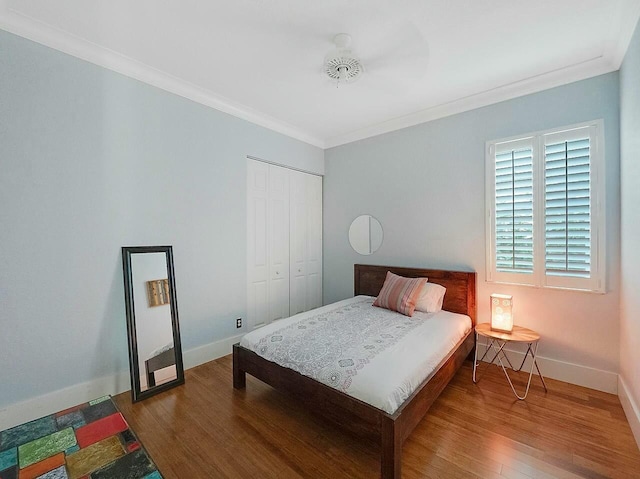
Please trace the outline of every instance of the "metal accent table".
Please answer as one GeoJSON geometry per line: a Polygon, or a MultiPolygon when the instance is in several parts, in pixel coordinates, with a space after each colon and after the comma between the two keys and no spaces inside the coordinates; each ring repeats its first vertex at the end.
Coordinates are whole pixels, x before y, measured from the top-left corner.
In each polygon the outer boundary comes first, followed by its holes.
{"type": "Polygon", "coordinates": [[[490,340],[483,355],[480,359],[481,362],[491,350],[495,353],[489,364],[494,364],[497,358],[502,368],[512,390],[517,399],[524,400],[527,396],[530,388],[534,365],[546,392],[547,390],[546,384],[538,366],[536,357],[540,335],[536,332],[530,329],[514,325],[512,333],[507,333],[491,330],[490,323],[482,323],[475,326],[476,342],[473,372],[473,382],[476,383],[480,380],[476,376],[476,372],[478,364],[478,339],[480,335],[490,340]],[[531,354],[532,359],[528,382],[523,397],[517,393],[505,366],[502,358],[504,358],[512,370],[516,372],[521,371],[529,354],[531,354]],[[511,342],[527,343],[527,351],[519,368],[515,369],[504,350],[505,346],[511,342]]]}

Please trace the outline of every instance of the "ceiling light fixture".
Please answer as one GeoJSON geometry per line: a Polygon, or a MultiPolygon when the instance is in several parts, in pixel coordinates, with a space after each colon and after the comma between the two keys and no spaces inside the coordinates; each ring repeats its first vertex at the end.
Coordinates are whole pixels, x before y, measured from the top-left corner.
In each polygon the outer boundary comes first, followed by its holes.
{"type": "Polygon", "coordinates": [[[351,36],[344,33],[340,33],[335,36],[333,40],[336,47],[325,56],[324,65],[324,72],[330,79],[336,81],[336,88],[342,83],[349,83],[355,81],[363,73],[364,68],[360,61],[352,52],[350,48],[351,40],[351,36]]]}

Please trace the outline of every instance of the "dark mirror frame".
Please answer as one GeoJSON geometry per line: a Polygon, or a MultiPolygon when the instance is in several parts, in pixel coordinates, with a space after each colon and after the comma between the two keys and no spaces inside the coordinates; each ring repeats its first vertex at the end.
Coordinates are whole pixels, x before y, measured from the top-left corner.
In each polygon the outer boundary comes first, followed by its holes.
{"type": "Polygon", "coordinates": [[[172,246],[135,246],[133,247],[122,247],[122,255],[124,279],[125,304],[127,324],[129,353],[129,360],[131,375],[131,382],[132,402],[136,402],[185,383],[178,317],[177,299],[175,283],[172,246]],[[167,269],[174,348],[176,359],[176,367],[177,379],[165,383],[141,392],[135,315],[135,310],[132,279],[131,260],[131,255],[141,253],[165,253],[167,269]]]}

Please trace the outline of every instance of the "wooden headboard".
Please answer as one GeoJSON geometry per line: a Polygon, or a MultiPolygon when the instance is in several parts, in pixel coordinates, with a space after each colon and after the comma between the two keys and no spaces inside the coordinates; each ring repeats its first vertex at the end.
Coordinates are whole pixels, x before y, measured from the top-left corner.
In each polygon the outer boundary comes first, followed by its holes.
{"type": "Polygon", "coordinates": [[[449,311],[468,315],[475,326],[477,316],[476,293],[476,272],[467,272],[427,269],[370,265],[354,264],[354,295],[362,295],[377,296],[381,289],[388,271],[404,277],[426,277],[432,283],[440,284],[447,289],[444,299],[443,309],[449,311]]]}

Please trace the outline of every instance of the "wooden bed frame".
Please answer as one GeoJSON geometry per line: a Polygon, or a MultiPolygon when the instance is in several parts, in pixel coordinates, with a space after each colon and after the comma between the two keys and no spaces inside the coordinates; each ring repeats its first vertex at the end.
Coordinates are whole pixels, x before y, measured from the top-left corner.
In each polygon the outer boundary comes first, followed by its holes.
{"type": "MultiPolygon", "coordinates": [[[[386,479],[400,479],[402,448],[404,442],[474,348],[475,336],[472,328],[435,370],[393,414],[389,414],[364,402],[289,369],[267,360],[238,344],[233,345],[233,387],[239,390],[246,387],[246,372],[278,389],[294,394],[298,399],[341,427],[362,436],[372,438],[381,444],[381,478],[386,479]]],[[[476,323],[476,273],[426,269],[363,265],[354,265],[354,294],[377,296],[384,282],[387,270],[405,277],[428,277],[430,282],[440,284],[447,288],[443,309],[470,316],[474,327],[476,323]]]]}
{"type": "Polygon", "coordinates": [[[145,360],[145,367],[147,378],[147,384],[149,388],[156,386],[155,373],[158,370],[176,364],[176,356],[174,347],[171,348],[149,359],[145,360]]]}

